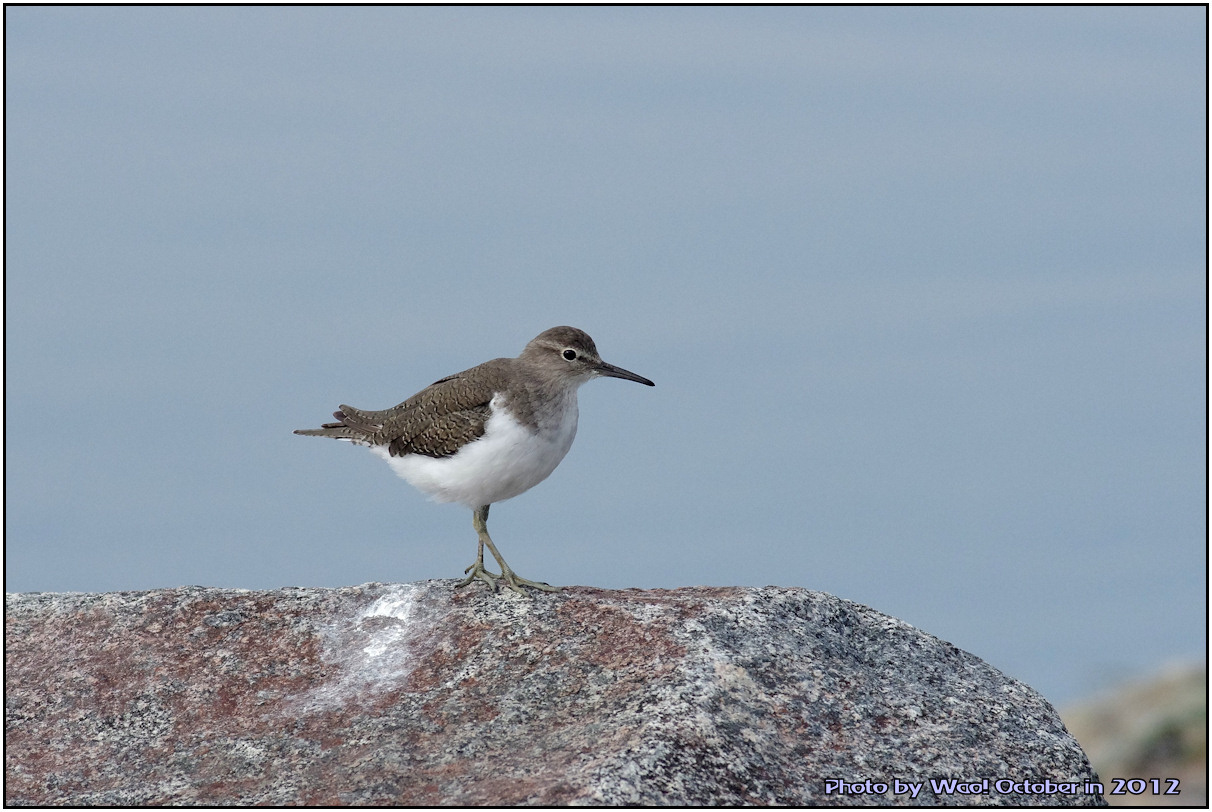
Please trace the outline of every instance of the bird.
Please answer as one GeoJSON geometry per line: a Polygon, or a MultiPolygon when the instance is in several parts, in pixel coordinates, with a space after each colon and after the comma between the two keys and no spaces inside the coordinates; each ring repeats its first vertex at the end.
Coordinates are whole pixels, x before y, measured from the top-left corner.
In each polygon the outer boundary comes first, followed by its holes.
{"type": "Polygon", "coordinates": [[[395,473],[435,501],[459,503],[471,508],[478,541],[477,556],[456,589],[482,580],[495,592],[501,584],[514,592],[526,595],[523,587],[546,592],[559,591],[548,583],[521,578],[506,562],[489,535],[486,524],[490,505],[518,496],[546,479],[568,453],[576,434],[578,419],[577,389],[596,377],[614,377],[654,387],[654,381],[603,361],[591,337],[580,329],[561,325],[544,331],[530,341],[516,358],[498,358],[441,379],[392,408],[377,411],[363,410],[342,404],[333,415],[336,422],[322,424],[321,428],[296,430],[294,434],[333,438],[365,447],[385,460],[395,473]],[[502,571],[498,574],[484,567],[484,547],[489,550],[502,571]]]}

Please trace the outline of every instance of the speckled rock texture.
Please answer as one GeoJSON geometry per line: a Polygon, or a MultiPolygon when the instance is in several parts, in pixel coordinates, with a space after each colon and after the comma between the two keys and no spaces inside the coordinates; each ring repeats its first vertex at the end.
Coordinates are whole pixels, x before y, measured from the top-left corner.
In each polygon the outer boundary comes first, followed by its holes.
{"type": "Polygon", "coordinates": [[[5,801],[11,805],[271,804],[276,805],[1092,805],[1103,802],[1082,788],[1095,778],[1083,753],[1044,698],[965,651],[864,606],[800,588],[698,588],[612,591],[578,587],[528,598],[434,581],[414,584],[248,591],[194,587],[108,594],[38,593],[7,595],[5,801]]]}

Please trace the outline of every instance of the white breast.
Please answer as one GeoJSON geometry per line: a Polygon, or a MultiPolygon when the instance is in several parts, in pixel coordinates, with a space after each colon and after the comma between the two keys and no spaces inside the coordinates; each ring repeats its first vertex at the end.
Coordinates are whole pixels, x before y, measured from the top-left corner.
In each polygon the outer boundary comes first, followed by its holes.
{"type": "Polygon", "coordinates": [[[371,446],[371,450],[385,459],[397,474],[436,501],[461,503],[473,509],[517,496],[547,478],[567,454],[576,435],[578,412],[575,388],[571,389],[561,407],[535,431],[513,419],[500,406],[501,397],[496,395],[490,403],[492,413],[483,436],[462,448],[452,457],[435,458],[414,454],[392,457],[385,446],[371,446]]]}

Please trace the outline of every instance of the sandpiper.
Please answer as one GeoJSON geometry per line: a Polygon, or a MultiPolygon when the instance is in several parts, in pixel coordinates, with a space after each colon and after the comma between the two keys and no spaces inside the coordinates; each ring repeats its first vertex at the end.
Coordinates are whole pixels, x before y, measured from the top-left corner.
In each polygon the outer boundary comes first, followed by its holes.
{"type": "Polygon", "coordinates": [[[546,330],[528,343],[518,358],[498,358],[437,381],[393,408],[371,412],[343,405],[333,414],[337,422],[323,424],[320,429],[296,430],[295,434],[336,438],[365,446],[385,460],[399,476],[438,502],[460,502],[473,510],[473,524],[479,539],[477,557],[458,586],[466,586],[479,578],[495,589],[499,581],[520,594],[523,586],[555,592],[551,585],[519,577],[502,558],[485,528],[490,505],[522,494],[549,476],[569,451],[577,430],[577,389],[595,376],[615,377],[653,386],[653,381],[602,361],[591,337],[577,328],[562,326],[546,330]],[[483,560],[486,545],[502,570],[499,575],[486,569],[483,560]]]}

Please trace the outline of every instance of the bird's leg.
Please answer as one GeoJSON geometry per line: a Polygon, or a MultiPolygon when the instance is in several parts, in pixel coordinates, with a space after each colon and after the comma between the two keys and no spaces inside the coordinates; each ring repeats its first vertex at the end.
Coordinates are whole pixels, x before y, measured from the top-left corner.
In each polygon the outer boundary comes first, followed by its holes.
{"type": "Polygon", "coordinates": [[[486,522],[490,506],[486,505],[477,509],[473,515],[473,524],[480,539],[480,557],[475,565],[472,565],[473,573],[458,586],[470,583],[476,576],[484,580],[491,580],[495,590],[496,577],[484,570],[482,564],[482,552],[484,545],[488,548],[502,569],[502,574],[498,577],[513,591],[523,594],[522,585],[543,591],[555,592],[559,589],[543,582],[537,582],[522,578],[512,570],[495,547],[487,531],[486,522]]]}
{"type": "Polygon", "coordinates": [[[464,571],[466,573],[470,572],[473,568],[483,569],[483,561],[484,545],[482,539],[478,543],[477,559],[473,565],[469,565],[464,571]]]}
{"type": "Polygon", "coordinates": [[[491,572],[485,568],[483,563],[484,547],[484,541],[487,536],[486,525],[478,518],[482,509],[486,520],[488,506],[484,506],[473,513],[473,524],[476,528],[479,537],[477,557],[474,563],[465,569],[465,573],[470,573],[466,578],[456,585],[455,589],[467,586],[477,579],[485,581],[495,592],[497,581],[501,576],[491,572]],[[481,532],[481,526],[485,528],[481,532]]]}
{"type": "Polygon", "coordinates": [[[473,580],[477,578],[484,580],[495,586],[495,579],[499,578],[499,575],[488,570],[483,565],[483,543],[481,540],[478,545],[477,559],[473,564],[464,569],[464,573],[470,573],[475,570],[468,578],[456,586],[456,588],[468,585],[473,580]]]}

